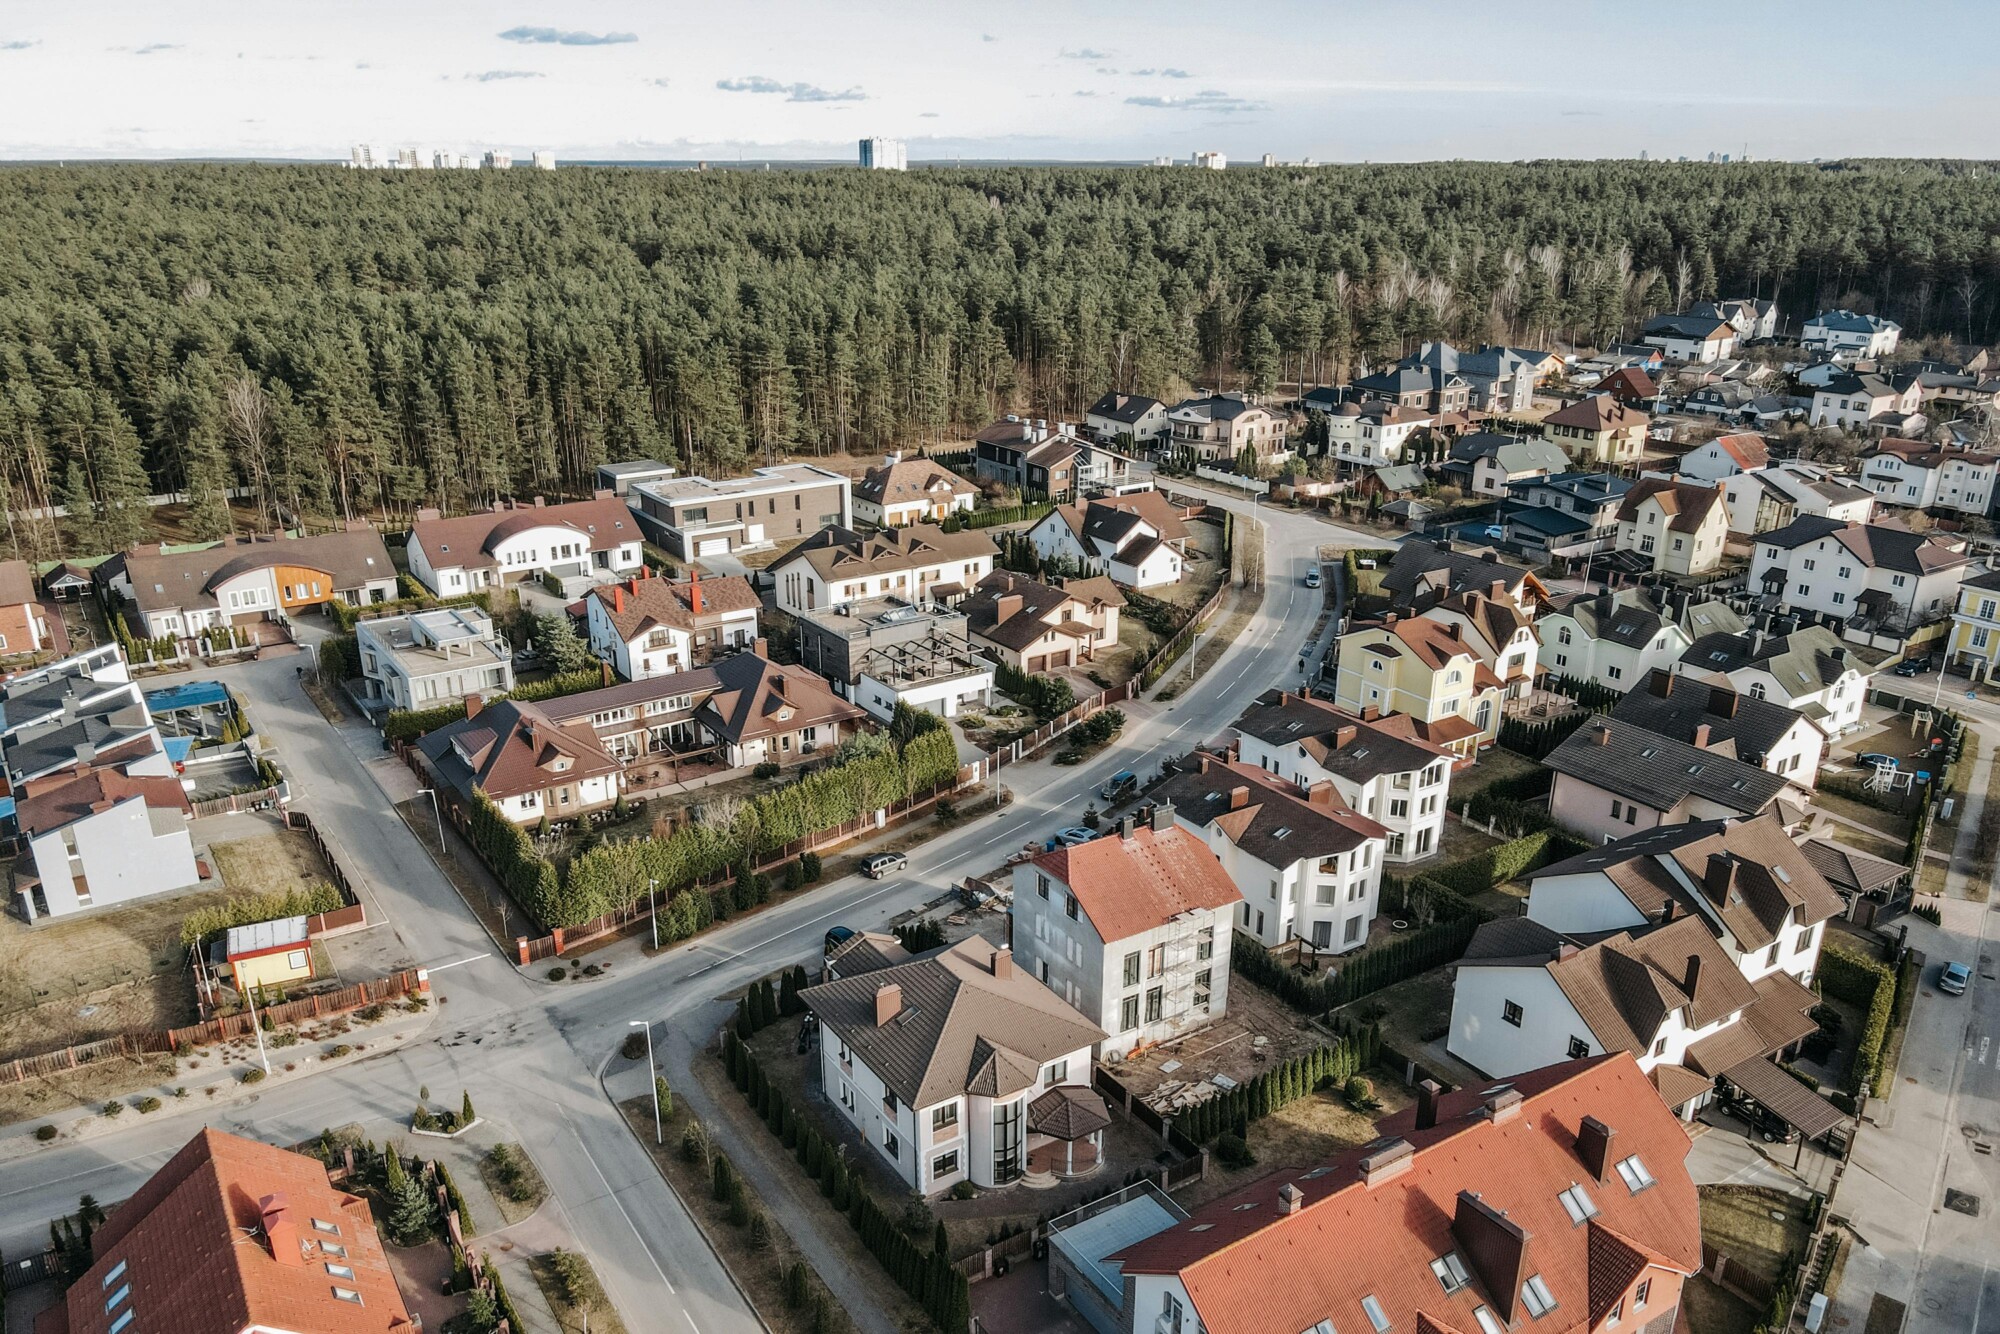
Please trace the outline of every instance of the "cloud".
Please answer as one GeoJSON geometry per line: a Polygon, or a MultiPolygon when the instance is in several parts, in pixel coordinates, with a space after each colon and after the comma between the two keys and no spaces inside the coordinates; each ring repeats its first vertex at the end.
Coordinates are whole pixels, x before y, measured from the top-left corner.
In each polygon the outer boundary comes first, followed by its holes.
{"type": "Polygon", "coordinates": [[[1111,58],[1111,53],[1090,48],[1082,48],[1075,50],[1065,49],[1059,52],[1061,58],[1078,60],[1101,61],[1111,58]]]}
{"type": "Polygon", "coordinates": [[[919,118],[939,118],[940,114],[931,110],[930,112],[919,113],[919,118]]]}
{"type": "Polygon", "coordinates": [[[40,39],[18,40],[0,41],[0,51],[21,51],[40,45],[40,39]]]}
{"type": "Polygon", "coordinates": [[[497,34],[501,39],[524,44],[552,44],[568,46],[593,46],[632,43],[638,40],[636,34],[629,32],[592,33],[583,31],[560,30],[552,27],[521,25],[497,34]]]}
{"type": "Polygon", "coordinates": [[[1074,97],[1092,98],[1099,95],[1097,91],[1080,89],[1073,92],[1074,97]]]}
{"type": "Polygon", "coordinates": [[[1188,79],[1194,77],[1190,72],[1176,68],[1164,68],[1158,69],[1149,68],[1131,71],[1135,75],[1145,77],[1151,77],[1155,76],[1174,79],[1188,79]]]}
{"type": "Polygon", "coordinates": [[[664,77],[658,77],[644,81],[652,86],[660,88],[667,88],[671,86],[671,79],[664,77]]]}
{"type": "Polygon", "coordinates": [[[467,74],[466,78],[480,83],[511,80],[531,79],[544,77],[543,72],[535,71],[499,69],[467,74]]]}
{"type": "Polygon", "coordinates": [[[1264,110],[1264,103],[1232,96],[1220,90],[1201,90],[1187,97],[1168,97],[1153,95],[1130,96],[1125,99],[1126,104],[1144,108],[1183,111],[1202,111],[1223,114],[1264,110]]]}
{"type": "Polygon", "coordinates": [[[831,90],[802,82],[786,83],[764,76],[748,76],[741,78],[717,80],[715,87],[721,91],[760,94],[782,94],[789,103],[819,103],[866,101],[866,94],[858,88],[831,90]]]}
{"type": "Polygon", "coordinates": [[[367,70],[373,67],[367,62],[356,62],[354,66],[355,70],[367,70]]]}
{"type": "Polygon", "coordinates": [[[1115,68],[1105,67],[1098,67],[1095,72],[1099,75],[1104,76],[1115,76],[1119,74],[1119,70],[1115,68]]]}

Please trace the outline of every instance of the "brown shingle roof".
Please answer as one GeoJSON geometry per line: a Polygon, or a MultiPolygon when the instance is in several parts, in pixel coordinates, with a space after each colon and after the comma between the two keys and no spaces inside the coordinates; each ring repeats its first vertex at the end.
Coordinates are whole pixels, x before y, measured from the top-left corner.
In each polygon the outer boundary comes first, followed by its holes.
{"type": "Polygon", "coordinates": [[[481,709],[476,716],[452,723],[424,736],[419,747],[451,778],[479,788],[491,799],[500,800],[622,770],[620,762],[606,752],[587,723],[560,724],[537,704],[505,699],[481,709]]]}
{"type": "Polygon", "coordinates": [[[933,461],[926,459],[910,459],[869,469],[854,489],[854,498],[886,506],[891,506],[929,498],[977,494],[973,484],[933,461]]]}
{"type": "Polygon", "coordinates": [[[1722,489],[1658,478],[1644,478],[1627,492],[1617,513],[1618,520],[1625,523],[1636,520],[1642,502],[1651,498],[1669,516],[1668,527],[1672,532],[1695,533],[1722,499],[1722,489]]]}
{"type": "Polygon", "coordinates": [[[188,812],[191,806],[178,779],[162,776],[129,776],[114,769],[86,765],[29,781],[23,788],[15,818],[22,832],[35,835],[67,825],[92,813],[136,797],[142,798],[148,808],[188,812]]]}
{"type": "Polygon", "coordinates": [[[1648,419],[1646,414],[1626,406],[1608,394],[1597,394],[1569,405],[1545,417],[1545,424],[1576,427],[1595,433],[1607,432],[1643,425],[1648,419]]]}
{"type": "Polygon", "coordinates": [[[769,567],[777,571],[797,560],[807,561],[824,580],[841,580],[908,571],[919,567],[997,556],[997,547],[983,531],[971,530],[947,534],[939,525],[917,524],[865,536],[837,526],[823,527],[769,567]]]}
{"type": "Polygon", "coordinates": [[[1385,839],[1388,831],[1374,821],[1348,808],[1331,783],[1320,783],[1311,795],[1255,766],[1197,754],[1191,764],[1152,791],[1155,800],[1173,803],[1181,818],[1203,827],[1218,826],[1237,848],[1275,869],[1354,850],[1372,839],[1385,839]]]}
{"type": "Polygon", "coordinates": [[[508,537],[538,526],[569,527],[587,539],[589,551],[606,551],[641,539],[636,520],[621,499],[605,498],[542,506],[524,506],[455,517],[419,519],[412,527],[411,541],[421,545],[434,567],[448,568],[489,563],[493,547],[508,537]]]}
{"type": "Polygon", "coordinates": [[[31,569],[25,560],[0,561],[0,606],[10,606],[35,602],[37,598],[31,569]]]}
{"type": "Polygon", "coordinates": [[[656,624],[690,632],[726,614],[760,609],[761,601],[744,576],[713,577],[705,580],[697,579],[678,583],[662,579],[636,578],[606,587],[594,587],[587,596],[601,603],[613,627],[623,640],[631,641],[656,624]],[[702,607],[698,615],[693,608],[698,599],[702,607]]]}
{"type": "Polygon", "coordinates": [[[1649,1050],[1667,1014],[1684,1007],[1690,1010],[1690,1027],[1699,1029],[1753,1005],[1758,996],[1703,922],[1690,916],[1635,937],[1624,933],[1550,963],[1547,970],[1606,1049],[1623,1049],[1638,1057],[1649,1050]],[[1696,973],[1692,993],[1688,988],[1691,973],[1696,973]]]}
{"type": "Polygon", "coordinates": [[[1159,831],[1141,826],[1127,838],[1115,832],[1075,847],[1061,847],[1036,856],[1033,864],[1068,887],[1103,942],[1113,943],[1165,924],[1187,913],[1235,904],[1243,897],[1208,847],[1199,838],[1175,826],[1159,831]]]}
{"type": "Polygon", "coordinates": [[[827,680],[804,668],[777,665],[753,653],[740,651],[711,665],[720,687],[697,711],[698,718],[711,730],[736,742],[790,733],[808,726],[857,722],[866,716],[863,710],[834,694],[827,680]]]}
{"type": "Polygon", "coordinates": [[[249,537],[203,550],[170,554],[137,549],[123,554],[124,565],[138,609],[145,611],[213,605],[215,586],[249,570],[283,564],[319,570],[329,575],[330,592],[359,588],[370,582],[395,579],[397,573],[379,534],[367,528],[294,538],[249,537]]]}

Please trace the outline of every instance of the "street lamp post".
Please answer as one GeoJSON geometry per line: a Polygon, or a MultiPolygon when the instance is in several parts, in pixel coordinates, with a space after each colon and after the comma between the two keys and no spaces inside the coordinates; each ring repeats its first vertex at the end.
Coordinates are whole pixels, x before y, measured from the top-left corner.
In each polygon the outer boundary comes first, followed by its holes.
{"type": "Polygon", "coordinates": [[[445,849],[445,841],[442,829],[441,812],[435,788],[421,787],[417,790],[420,795],[428,795],[433,806],[434,816],[436,822],[437,834],[441,852],[445,849]]]}
{"type": "Polygon", "coordinates": [[[261,1024],[257,1016],[254,998],[254,989],[246,989],[243,994],[252,1022],[253,1031],[256,1035],[258,1044],[260,1061],[266,1076],[270,1075],[270,1065],[262,1034],[261,1024]]]}
{"type": "Polygon", "coordinates": [[[652,922],[652,944],[655,951],[659,949],[659,938],[657,918],[656,890],[659,882],[658,878],[649,878],[649,912],[652,922]]]}
{"type": "Polygon", "coordinates": [[[628,1022],[628,1027],[640,1027],[645,1031],[649,1077],[649,1089],[652,1096],[656,1127],[656,1144],[663,1144],[663,1135],[657,1071],[655,1066],[651,1036],[651,1026],[649,1021],[635,1020],[628,1022]]]}

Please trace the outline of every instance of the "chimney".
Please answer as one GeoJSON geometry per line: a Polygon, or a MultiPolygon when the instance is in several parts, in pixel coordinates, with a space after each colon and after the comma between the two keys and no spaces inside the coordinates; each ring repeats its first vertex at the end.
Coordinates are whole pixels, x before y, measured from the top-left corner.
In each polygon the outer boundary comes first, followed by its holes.
{"type": "Polygon", "coordinates": [[[1765,640],[1765,632],[1761,623],[1752,629],[1750,651],[1753,656],[1759,653],[1765,640]]]}
{"type": "Polygon", "coordinates": [[[1592,744],[1603,746],[1608,746],[1611,736],[1611,729],[1607,723],[1599,723],[1594,728],[1592,734],[1592,744]]]}
{"type": "Polygon", "coordinates": [[[1418,1085],[1418,1100],[1414,1128],[1418,1130],[1428,1130],[1435,1127],[1438,1117],[1438,1104],[1442,1089],[1437,1081],[1427,1078],[1418,1085]]]}
{"type": "Polygon", "coordinates": [[[1118,832],[1121,840],[1128,841],[1132,839],[1135,828],[1135,816],[1129,813],[1121,817],[1118,823],[1118,832]]]}
{"type": "Polygon", "coordinates": [[[1650,674],[1648,686],[1651,694],[1660,698],[1669,698],[1672,692],[1674,679],[1671,671],[1665,668],[1654,668],[1650,674]]]}
{"type": "Polygon", "coordinates": [[[1678,918],[1679,906],[1676,899],[1670,898],[1664,899],[1658,923],[1663,926],[1668,925],[1678,918]]]}
{"type": "Polygon", "coordinates": [[[1495,579],[1490,586],[1489,599],[1497,602],[1506,600],[1506,581],[1495,579]]]}
{"type": "Polygon", "coordinates": [[[95,744],[89,741],[78,741],[73,748],[73,755],[75,760],[87,769],[96,760],[97,750],[95,744]]]}
{"type": "Polygon", "coordinates": [[[1304,1203],[1303,1191],[1294,1183],[1287,1182],[1278,1192],[1278,1213],[1282,1216],[1289,1216],[1298,1212],[1304,1203]]]}
{"type": "Polygon", "coordinates": [[[1524,1098],[1513,1086],[1506,1086],[1495,1092],[1483,1102],[1482,1107],[1494,1124],[1504,1123],[1519,1115],[1524,1098]]]}
{"type": "Polygon", "coordinates": [[[1562,961],[1573,957],[1580,951],[1573,941],[1564,940],[1558,943],[1556,950],[1556,961],[1562,961]]]}
{"type": "Polygon", "coordinates": [[[625,611],[624,601],[625,591],[624,586],[621,584],[612,586],[612,601],[614,613],[621,614],[625,611]]]}
{"type": "Polygon", "coordinates": [[[1445,628],[1448,635],[1452,640],[1459,640],[1462,636],[1462,627],[1457,621],[1447,623],[1445,628]]]}
{"type": "Polygon", "coordinates": [[[885,1025],[901,1013],[903,1005],[901,986],[896,983],[884,983],[878,986],[875,998],[875,1020],[877,1027],[885,1025]]]}
{"type": "Polygon", "coordinates": [[[1836,646],[1830,650],[1830,656],[1837,667],[1844,665],[1848,650],[1843,646],[1836,646]]]}
{"type": "Polygon", "coordinates": [[[1703,889],[1708,898],[1719,907],[1726,905],[1733,889],[1736,872],[1736,861],[1726,853],[1717,852],[1709,854],[1703,879],[1703,889]]]}
{"type": "Polygon", "coordinates": [[[1739,696],[1733,688],[1725,684],[1711,685],[1706,711],[1726,720],[1735,717],[1739,704],[1739,696]]]}
{"type": "Polygon", "coordinates": [[[1382,618],[1382,623],[1385,627],[1396,625],[1398,618],[1398,614],[1393,611],[1385,614],[1382,618]]]}
{"type": "Polygon", "coordinates": [[[1013,964],[1011,947],[1002,946],[992,951],[990,963],[992,975],[997,980],[1010,980],[1013,976],[1013,964]]]}
{"type": "Polygon", "coordinates": [[[1362,708],[1360,716],[1363,722],[1373,722],[1379,720],[1382,716],[1379,706],[1367,705],[1362,708]]]}
{"type": "Polygon", "coordinates": [[[768,642],[765,637],[759,636],[752,640],[751,649],[754,656],[769,661],[768,642]]]}
{"type": "Polygon", "coordinates": [[[1710,723],[1704,722],[1697,725],[1692,740],[1693,746],[1698,749],[1706,749],[1710,744],[1712,729],[1710,723]]]}
{"type": "Polygon", "coordinates": [[[1365,1187],[1372,1187],[1407,1171],[1414,1163],[1414,1147],[1406,1139],[1394,1137],[1376,1141],[1359,1160],[1361,1180],[1365,1187]]]}
{"type": "Polygon", "coordinates": [[[483,697],[476,693],[465,695],[464,701],[467,720],[477,717],[483,707],[483,697]]]}
{"type": "Polygon", "coordinates": [[[1306,791],[1307,802],[1314,807],[1331,810],[1337,810],[1341,807],[1334,784],[1328,780],[1322,780],[1311,785],[1306,791]]]}
{"type": "Polygon", "coordinates": [[[1358,736],[1358,727],[1353,724],[1342,724],[1335,728],[1334,739],[1334,750],[1343,749],[1354,742],[1358,736]]]}
{"type": "Polygon", "coordinates": [[[901,460],[901,455],[900,451],[890,451],[884,455],[884,467],[892,467],[898,464],[901,460]]]}
{"type": "Polygon", "coordinates": [[[1229,809],[1233,811],[1242,809],[1247,806],[1249,797],[1249,790],[1247,786],[1236,786],[1229,791],[1229,809]]]}
{"type": "Polygon", "coordinates": [[[1583,1165],[1595,1181],[1602,1184],[1613,1161],[1611,1150],[1615,1131],[1593,1116],[1586,1115],[1582,1118],[1576,1138],[1575,1147],[1583,1165]]]}
{"type": "Polygon", "coordinates": [[[1529,1274],[1526,1252],[1530,1235],[1472,1191],[1460,1191],[1451,1225],[1452,1235],[1464,1257],[1493,1300],[1503,1325],[1512,1325],[1519,1305],[1521,1290],[1529,1274]]]}
{"type": "Polygon", "coordinates": [[[1150,826],[1156,834],[1164,833],[1174,827],[1175,808],[1172,803],[1164,800],[1155,804],[1150,810],[1150,826]]]}
{"type": "Polygon", "coordinates": [[[1292,701],[1292,696],[1288,691],[1281,689],[1278,694],[1277,705],[1282,708],[1289,705],[1292,701]]]}
{"type": "Polygon", "coordinates": [[[1024,603],[1023,595],[1009,592],[995,599],[995,625],[1003,623],[1022,610],[1024,603]]]}
{"type": "Polygon", "coordinates": [[[285,1194],[278,1192],[262,1197],[259,1202],[263,1229],[270,1245],[273,1258],[278,1264],[300,1268],[305,1263],[301,1248],[300,1237],[295,1218],[290,1212],[285,1194]]]}
{"type": "Polygon", "coordinates": [[[698,570],[693,570],[691,574],[689,586],[689,605],[691,613],[695,615],[702,615],[705,610],[705,595],[700,586],[698,570]]]}

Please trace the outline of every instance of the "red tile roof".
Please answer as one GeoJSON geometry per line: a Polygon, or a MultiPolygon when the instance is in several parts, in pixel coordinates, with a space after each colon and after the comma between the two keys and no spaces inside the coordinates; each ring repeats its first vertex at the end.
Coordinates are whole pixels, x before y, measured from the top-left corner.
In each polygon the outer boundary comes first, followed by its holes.
{"type": "Polygon", "coordinates": [[[1361,1300],[1373,1295],[1393,1329],[1476,1330],[1475,1307],[1515,1310],[1520,1294],[1493,1290],[1487,1277],[1508,1267],[1486,1264],[1453,1234],[1466,1191],[1525,1236],[1518,1273],[1542,1277],[1563,1316],[1549,1327],[1563,1332],[1587,1327],[1584,1315],[1612,1301],[1647,1270],[1666,1272],[1656,1290],[1700,1269],[1700,1206],[1685,1164],[1690,1138],[1628,1053],[1549,1066],[1503,1085],[1442,1095],[1433,1127],[1417,1129],[1415,1108],[1383,1121],[1377,1129],[1412,1145],[1407,1166],[1364,1183],[1361,1162],[1385,1142],[1350,1151],[1310,1170],[1285,1169],[1199,1209],[1188,1220],[1114,1255],[1126,1274],[1178,1274],[1208,1334],[1295,1334],[1327,1319],[1340,1330],[1371,1328],[1361,1300]],[[1585,1116],[1612,1130],[1601,1173],[1587,1165],[1577,1138],[1585,1116]],[[1455,1249],[1474,1275],[1471,1284],[1447,1295],[1429,1265],[1455,1249]],[[1580,1183],[1599,1212],[1587,1224],[1574,1225],[1558,1195],[1580,1183]],[[1627,1188],[1614,1165],[1636,1154],[1655,1183],[1634,1192],[1627,1188]],[[1482,1103],[1503,1087],[1521,1095],[1517,1110],[1490,1115],[1482,1103]],[[1290,1186],[1302,1194],[1296,1212],[1283,1215],[1280,1191],[1290,1186]]]}
{"type": "Polygon", "coordinates": [[[1175,826],[1159,832],[1142,825],[1126,839],[1115,831],[1091,842],[1040,854],[1033,863],[1069,887],[1103,941],[1114,942],[1164,924],[1187,912],[1231,905],[1243,897],[1203,840],[1175,826]]]}
{"type": "Polygon", "coordinates": [[[633,578],[615,584],[593,588],[585,598],[600,601],[613,628],[628,643],[656,625],[691,632],[727,614],[758,610],[762,602],[743,576],[712,577],[703,581],[698,576],[685,583],[653,578],[633,578]]]}
{"type": "Polygon", "coordinates": [[[95,1263],[69,1290],[64,1303],[41,1314],[35,1334],[102,1334],[125,1311],[135,1311],[134,1330],[234,1331],[252,1327],[281,1329],[300,1334],[366,1334],[371,1331],[415,1330],[387,1262],[365,1199],[334,1188],[319,1161],[209,1128],[187,1144],[129,1200],[116,1208],[91,1240],[95,1263]],[[107,1313],[109,1296],[128,1283],[131,1294],[107,1313]],[[335,1288],[357,1293],[360,1303],[337,1298],[335,1288]],[[329,1274],[328,1264],[345,1266],[353,1276],[329,1274]],[[323,1242],[344,1247],[345,1256],[321,1250],[323,1242]],[[124,1268],[114,1282],[106,1277],[122,1263],[124,1268]]]}
{"type": "Polygon", "coordinates": [[[1768,446],[1761,436],[1753,433],[1738,433],[1718,437],[1712,442],[1744,469],[1751,470],[1762,468],[1770,461],[1768,446]]]}
{"type": "Polygon", "coordinates": [[[23,788],[16,819],[22,832],[34,835],[58,828],[135,797],[143,798],[147,807],[189,813],[188,797],[177,779],[161,776],[130,777],[116,769],[85,766],[29,781],[23,788]]]}
{"type": "Polygon", "coordinates": [[[1636,522],[1642,502],[1651,499],[1668,515],[1668,527],[1675,532],[1698,532],[1710,512],[1716,509],[1723,496],[1721,488],[1658,478],[1647,478],[1641,480],[1627,492],[1617,513],[1619,522],[1636,522]]]}

